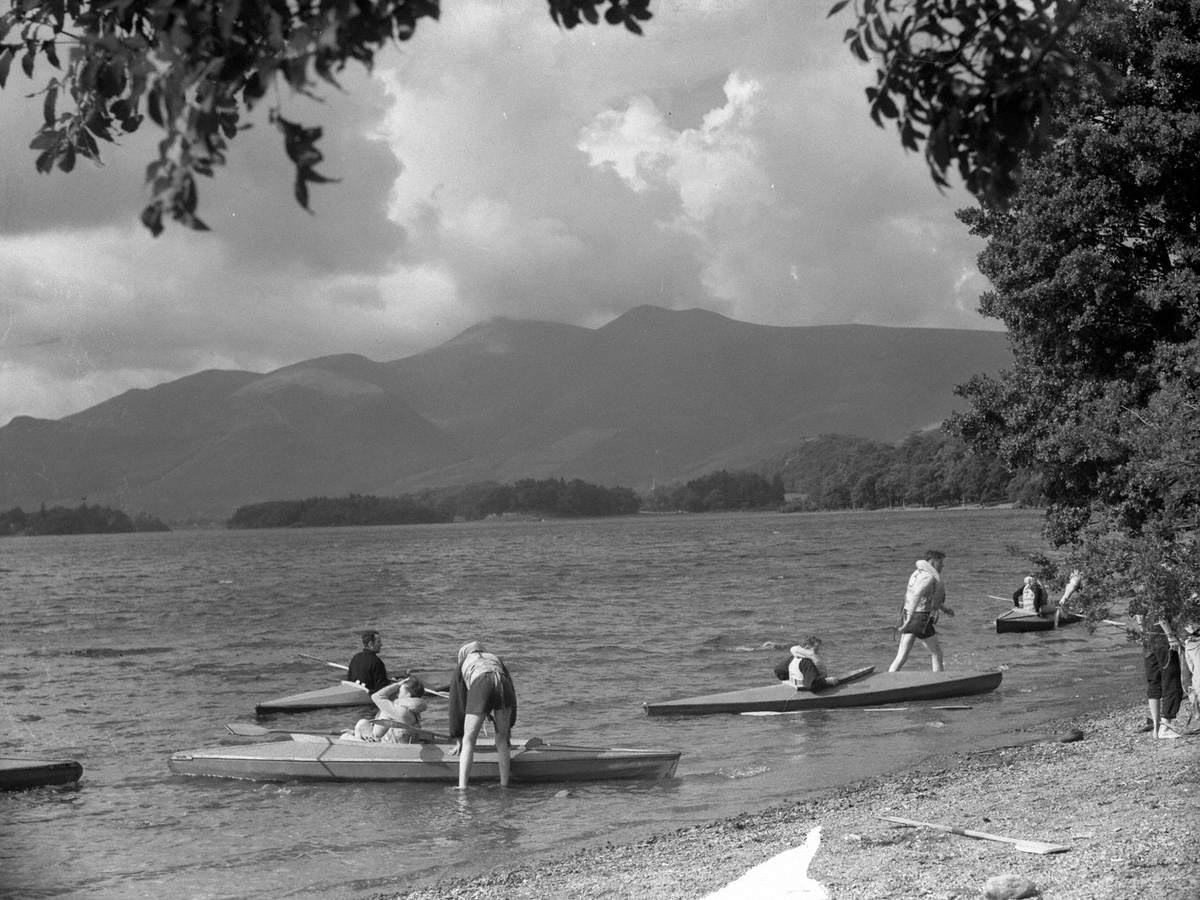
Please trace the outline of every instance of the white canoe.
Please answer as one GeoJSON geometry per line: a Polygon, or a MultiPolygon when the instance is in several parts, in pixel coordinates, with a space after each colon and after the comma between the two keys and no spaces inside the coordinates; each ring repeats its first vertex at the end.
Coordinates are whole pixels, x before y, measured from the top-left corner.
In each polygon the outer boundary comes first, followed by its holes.
{"type": "MultiPolygon", "coordinates": [[[[369,743],[303,735],[301,740],[287,740],[239,746],[235,745],[176,752],[168,760],[168,767],[173,774],[267,781],[416,781],[457,782],[459,757],[449,755],[450,745],[369,743]]],[[[661,779],[673,776],[681,754],[677,751],[650,749],[596,748],[548,744],[536,738],[512,746],[511,778],[513,783],[661,779]]],[[[470,774],[470,781],[497,781],[500,775],[494,744],[479,744],[470,774]]]]}

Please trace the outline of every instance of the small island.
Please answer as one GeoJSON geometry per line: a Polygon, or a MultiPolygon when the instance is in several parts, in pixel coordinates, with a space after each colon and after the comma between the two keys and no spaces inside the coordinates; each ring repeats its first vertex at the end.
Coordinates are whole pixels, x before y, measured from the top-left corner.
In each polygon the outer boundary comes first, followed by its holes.
{"type": "Polygon", "coordinates": [[[59,506],[47,508],[44,504],[37,512],[27,513],[18,507],[0,513],[0,536],[16,536],[102,534],[145,532],[163,532],[171,530],[165,523],[155,517],[142,513],[131,516],[120,510],[102,506],[83,503],[75,509],[59,506]]]}

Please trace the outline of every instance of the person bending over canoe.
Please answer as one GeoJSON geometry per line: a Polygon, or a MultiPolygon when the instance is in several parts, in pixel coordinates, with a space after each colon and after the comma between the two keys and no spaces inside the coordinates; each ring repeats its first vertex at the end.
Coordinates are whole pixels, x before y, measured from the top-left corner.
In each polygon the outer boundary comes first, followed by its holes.
{"type": "Polygon", "coordinates": [[[889,667],[889,672],[896,672],[905,664],[915,641],[919,638],[931,654],[932,671],[944,670],[942,651],[933,625],[941,611],[953,617],[955,612],[945,605],[945,592],[941,574],[944,564],[945,554],[936,550],[929,550],[924,559],[916,561],[914,571],[909,577],[899,631],[899,645],[896,657],[889,667]]]}
{"type": "Polygon", "coordinates": [[[362,684],[372,695],[390,682],[385,665],[377,654],[382,646],[382,639],[377,631],[369,630],[361,633],[362,649],[350,659],[346,680],[362,684]]]}
{"type": "Polygon", "coordinates": [[[476,739],[485,719],[490,713],[495,726],[495,738],[501,786],[507,786],[511,767],[510,735],[516,716],[516,692],[511,676],[504,662],[496,655],[487,651],[479,641],[471,641],[460,647],[449,690],[449,730],[456,742],[449,755],[459,755],[459,790],[466,790],[475,750],[476,739]]]}
{"type": "Polygon", "coordinates": [[[774,667],[774,672],[779,681],[788,681],[798,690],[818,691],[839,684],[838,678],[826,675],[826,668],[820,656],[821,639],[813,634],[800,639],[798,643],[790,648],[791,656],[774,667]]]}
{"type": "Polygon", "coordinates": [[[372,694],[371,699],[378,709],[379,717],[406,727],[393,727],[385,722],[364,718],[356,723],[354,734],[357,739],[368,741],[382,741],[386,743],[418,743],[432,741],[432,734],[421,732],[421,715],[429,704],[424,698],[425,690],[423,683],[415,676],[409,675],[399,681],[385,686],[372,694]]]}

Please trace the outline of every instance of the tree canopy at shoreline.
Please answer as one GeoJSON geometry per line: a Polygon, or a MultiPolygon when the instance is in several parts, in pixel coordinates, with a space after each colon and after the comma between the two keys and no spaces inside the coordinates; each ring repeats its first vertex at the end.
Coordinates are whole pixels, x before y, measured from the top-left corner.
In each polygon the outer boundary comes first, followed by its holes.
{"type": "Polygon", "coordinates": [[[0,536],[15,536],[103,534],[162,531],[170,531],[169,527],[158,518],[142,513],[131,516],[120,510],[104,506],[82,504],[74,509],[61,506],[41,507],[37,512],[27,513],[18,507],[0,513],[0,536]]]}
{"type": "Polygon", "coordinates": [[[1084,600],[1095,607],[1126,602],[1132,613],[1200,618],[1200,129],[1200,6],[1184,0],[1156,0],[1135,4],[1112,1],[1089,4],[1074,45],[1080,54],[1124,75],[1116,86],[1086,76],[1059,89],[1046,124],[1053,143],[1040,157],[1026,159],[1021,185],[1007,205],[986,203],[960,214],[975,234],[988,240],[979,267],[995,288],[982,297],[981,311],[1008,326],[1015,366],[996,378],[979,376],[959,390],[972,404],[951,426],[976,446],[997,453],[1011,468],[1031,467],[1041,474],[1049,505],[1046,535],[1085,576],[1084,600]]]}

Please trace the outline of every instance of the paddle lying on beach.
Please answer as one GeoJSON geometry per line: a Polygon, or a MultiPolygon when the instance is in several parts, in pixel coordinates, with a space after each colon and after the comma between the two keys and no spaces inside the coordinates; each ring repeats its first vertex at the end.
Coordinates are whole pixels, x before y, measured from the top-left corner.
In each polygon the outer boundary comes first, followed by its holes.
{"type": "Polygon", "coordinates": [[[1012,844],[1019,851],[1042,854],[1048,854],[1065,852],[1071,850],[1069,846],[1046,842],[1001,836],[947,825],[917,821],[897,817],[882,815],[880,818],[910,827],[925,827],[963,836],[1012,844]]]}
{"type": "MultiPolygon", "coordinates": [[[[320,662],[330,667],[348,672],[349,666],[324,659],[302,652],[298,652],[299,656],[320,662]]],[[[425,686],[425,692],[429,694],[443,698],[448,698],[448,694],[442,691],[436,690],[425,686]]],[[[393,678],[393,681],[399,681],[399,678],[393,678]]],[[[420,671],[415,669],[410,671],[420,671]]]]}

